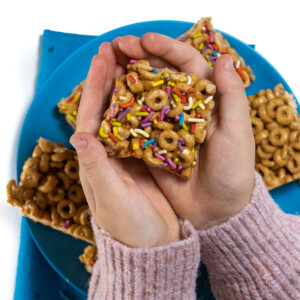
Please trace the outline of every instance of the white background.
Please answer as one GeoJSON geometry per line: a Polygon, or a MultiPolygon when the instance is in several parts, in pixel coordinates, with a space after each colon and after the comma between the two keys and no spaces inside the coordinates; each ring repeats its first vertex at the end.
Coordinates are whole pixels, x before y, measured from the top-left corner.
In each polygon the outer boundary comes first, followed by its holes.
{"type": "Polygon", "coordinates": [[[1,89],[0,128],[0,240],[0,300],[13,299],[20,233],[20,217],[16,209],[12,208],[5,204],[6,197],[5,186],[8,180],[16,177],[16,157],[18,140],[23,121],[30,104],[34,96],[36,80],[38,72],[40,39],[44,29],[74,33],[94,35],[98,35],[118,27],[137,22],[152,20],[178,20],[196,22],[201,16],[212,16],[214,27],[232,35],[249,44],[256,44],[256,50],[266,58],[281,74],[290,86],[297,98],[300,99],[299,73],[300,68],[299,49],[300,44],[299,40],[300,18],[296,7],[297,1],[293,0],[277,1],[233,1],[229,0],[201,1],[158,1],[154,0],[148,1],[135,0],[127,1],[76,1],[53,0],[49,1],[35,1],[31,0],[23,1],[10,0],[2,2],[0,9],[1,13],[0,24],[1,35],[0,58],[1,89]]]}

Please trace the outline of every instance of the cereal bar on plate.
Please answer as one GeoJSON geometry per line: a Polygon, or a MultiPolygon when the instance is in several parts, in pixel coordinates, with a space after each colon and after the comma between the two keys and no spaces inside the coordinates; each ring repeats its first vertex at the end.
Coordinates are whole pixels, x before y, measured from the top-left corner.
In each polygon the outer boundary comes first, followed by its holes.
{"type": "Polygon", "coordinates": [[[277,84],[273,91],[269,89],[259,91],[256,95],[248,96],[252,124],[256,147],[256,161],[255,168],[261,174],[268,189],[270,190],[289,182],[300,178],[300,119],[297,110],[297,106],[292,94],[284,90],[282,84],[277,84]]]}
{"type": "Polygon", "coordinates": [[[19,208],[21,214],[35,221],[72,235],[76,238],[84,240],[90,243],[94,243],[92,229],[89,220],[89,209],[79,180],[77,154],[73,151],[68,149],[61,143],[54,143],[45,139],[40,138],[37,145],[34,150],[32,156],[25,163],[20,178],[19,186],[15,180],[10,180],[7,185],[7,203],[11,205],[19,208]]]}
{"type": "Polygon", "coordinates": [[[185,33],[176,39],[189,44],[197,49],[208,62],[212,68],[219,55],[223,54],[230,54],[232,57],[236,71],[237,71],[244,83],[245,89],[251,85],[251,81],[255,81],[255,76],[253,72],[249,66],[245,64],[245,60],[231,47],[229,43],[223,35],[219,32],[215,31],[211,22],[212,17],[203,17],[195,24],[185,33]]]}

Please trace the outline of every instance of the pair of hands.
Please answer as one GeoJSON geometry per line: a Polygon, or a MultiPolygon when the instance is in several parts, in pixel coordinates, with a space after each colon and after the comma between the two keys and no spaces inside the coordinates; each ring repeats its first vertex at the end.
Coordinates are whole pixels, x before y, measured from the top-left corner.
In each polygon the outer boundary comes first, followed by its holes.
{"type": "Polygon", "coordinates": [[[177,215],[183,220],[187,219],[199,230],[220,224],[239,212],[250,200],[254,184],[254,141],[247,100],[242,82],[234,69],[231,57],[223,54],[217,61],[213,71],[198,51],[191,46],[159,34],[147,33],[141,39],[132,36],[118,37],[111,43],[103,43],[99,48],[99,53],[93,58],[87,78],[79,109],[76,132],[69,140],[78,153],[81,182],[89,205],[94,218],[99,227],[109,232],[112,237],[131,247],[153,247],[167,244],[180,240],[180,227],[177,215]],[[149,60],[151,65],[159,68],[167,66],[172,69],[194,74],[214,81],[217,87],[216,104],[205,142],[200,148],[197,162],[192,179],[187,182],[159,168],[147,167],[142,160],[131,158],[125,159],[109,158],[103,146],[96,138],[103,114],[114,83],[114,79],[124,73],[130,58],[149,60]]]}

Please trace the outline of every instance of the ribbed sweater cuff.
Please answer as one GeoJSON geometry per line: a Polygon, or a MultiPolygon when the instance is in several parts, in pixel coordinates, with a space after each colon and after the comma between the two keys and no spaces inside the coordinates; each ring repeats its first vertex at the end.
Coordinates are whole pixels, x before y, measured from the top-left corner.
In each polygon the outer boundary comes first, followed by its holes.
{"type": "Polygon", "coordinates": [[[135,248],[131,248],[115,240],[100,230],[93,220],[93,228],[98,250],[98,259],[94,267],[89,290],[89,299],[195,299],[195,285],[198,267],[200,259],[200,248],[198,233],[188,221],[181,223],[181,231],[183,240],[164,246],[147,249],[135,248]]]}
{"type": "Polygon", "coordinates": [[[256,173],[256,182],[251,201],[241,212],[227,222],[204,231],[199,231],[201,247],[201,259],[206,265],[209,273],[211,285],[215,295],[219,299],[300,299],[300,227],[299,217],[284,214],[274,202],[265,187],[260,175],[256,173]]]}

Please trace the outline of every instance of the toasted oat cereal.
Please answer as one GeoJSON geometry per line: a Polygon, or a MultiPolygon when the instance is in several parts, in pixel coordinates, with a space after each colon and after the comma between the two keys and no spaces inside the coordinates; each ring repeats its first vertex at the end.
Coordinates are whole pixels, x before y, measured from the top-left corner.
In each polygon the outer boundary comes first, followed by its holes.
{"type": "Polygon", "coordinates": [[[250,86],[251,82],[255,80],[255,76],[249,66],[245,64],[245,60],[232,48],[224,36],[220,32],[216,32],[213,27],[211,21],[211,17],[203,17],[185,33],[176,39],[189,44],[197,49],[208,62],[212,68],[217,58],[222,54],[230,54],[232,57],[236,71],[237,71],[244,83],[244,87],[246,88],[250,86]]]}
{"type": "Polygon", "coordinates": [[[92,274],[93,270],[93,267],[97,259],[97,247],[95,246],[88,246],[84,249],[84,253],[79,256],[79,258],[80,262],[84,264],[85,268],[88,273],[92,274]]]}
{"type": "Polygon", "coordinates": [[[183,72],[174,72],[166,68],[160,69],[151,67],[147,60],[132,60],[127,69],[127,73],[116,80],[115,86],[110,105],[104,116],[99,132],[98,138],[104,145],[109,156],[122,157],[133,157],[143,159],[148,165],[166,169],[185,179],[190,179],[197,160],[197,150],[200,144],[204,141],[214,103],[213,98],[216,88],[213,83],[196,75],[190,75],[183,72]]]}
{"type": "Polygon", "coordinates": [[[255,168],[261,174],[268,189],[270,190],[284,184],[300,178],[300,119],[297,110],[297,105],[291,94],[284,90],[282,84],[277,84],[272,92],[270,89],[260,91],[255,95],[248,97],[253,131],[255,137],[256,149],[256,161],[255,168]]]}
{"type": "Polygon", "coordinates": [[[89,210],[79,179],[79,168],[76,153],[68,149],[61,143],[54,143],[40,137],[37,145],[34,150],[32,156],[25,163],[20,178],[19,186],[15,180],[10,180],[7,185],[7,203],[13,206],[18,207],[21,214],[35,221],[72,235],[72,236],[94,244],[92,229],[89,220],[89,210]]]}

